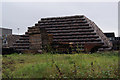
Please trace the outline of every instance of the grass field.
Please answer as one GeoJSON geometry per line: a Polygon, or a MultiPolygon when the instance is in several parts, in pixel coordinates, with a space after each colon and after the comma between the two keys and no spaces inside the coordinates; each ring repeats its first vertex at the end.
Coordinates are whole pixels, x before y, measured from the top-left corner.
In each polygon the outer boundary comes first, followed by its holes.
{"type": "Polygon", "coordinates": [[[48,53],[42,54],[34,54],[36,55],[30,54],[19,54],[13,53],[15,54],[7,55],[3,56],[3,66],[2,64],[3,75],[2,73],[3,78],[118,78],[118,53],[117,51],[115,52],[107,52],[88,54],[78,53],[80,54],[52,54],[48,53]]]}

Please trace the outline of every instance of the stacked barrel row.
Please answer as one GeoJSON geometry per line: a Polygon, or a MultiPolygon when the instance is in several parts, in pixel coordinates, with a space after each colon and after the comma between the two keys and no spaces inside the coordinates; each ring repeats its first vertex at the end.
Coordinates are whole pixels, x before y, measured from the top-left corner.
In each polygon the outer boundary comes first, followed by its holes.
{"type": "Polygon", "coordinates": [[[45,29],[44,28],[36,27],[32,26],[34,27],[28,27],[28,31],[24,33],[26,34],[25,35],[21,35],[19,39],[20,40],[18,40],[13,44],[13,48],[18,51],[23,52],[27,52],[25,51],[30,52],[36,53],[39,52],[41,53],[43,49],[43,47],[45,47],[48,43],[49,45],[49,40],[48,42],[49,38],[48,40],[48,35],[45,29]]]}
{"type": "Polygon", "coordinates": [[[30,49],[29,48],[29,35],[21,35],[19,39],[15,41],[17,42],[13,43],[12,49],[13,48],[17,51],[21,51],[19,52],[26,50],[30,49]]]}
{"type": "Polygon", "coordinates": [[[34,39],[34,37],[38,37],[38,38],[39,41],[37,42],[41,43],[41,39],[40,34],[39,36],[40,32],[39,28],[33,27],[28,27],[28,31],[24,34],[26,35],[21,35],[19,39],[14,43],[12,47],[16,50],[21,52],[27,50],[31,49],[35,49],[37,47],[38,48],[40,48],[38,50],[42,48],[41,46],[42,45],[37,43],[37,45],[36,43],[36,39],[34,39]],[[33,36],[35,35],[32,34],[39,34],[37,35],[33,36]],[[38,44],[39,46],[40,47],[37,46],[38,44]],[[36,45],[36,47],[34,46],[36,45]],[[31,37],[31,35],[32,35],[32,36],[31,37]]]}
{"type": "Polygon", "coordinates": [[[33,31],[32,33],[33,29],[36,31],[34,28],[31,27],[28,27],[28,31],[24,34],[26,35],[21,35],[19,39],[15,41],[17,42],[13,43],[13,46],[12,47],[17,51],[21,52],[27,50],[31,49],[30,48],[29,34],[33,33],[33,31]]]}

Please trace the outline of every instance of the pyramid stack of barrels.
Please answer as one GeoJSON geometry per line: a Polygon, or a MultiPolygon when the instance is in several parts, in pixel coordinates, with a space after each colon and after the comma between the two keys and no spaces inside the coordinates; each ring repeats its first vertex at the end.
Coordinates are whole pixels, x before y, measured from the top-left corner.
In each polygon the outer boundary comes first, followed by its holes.
{"type": "Polygon", "coordinates": [[[13,46],[10,47],[14,48],[16,51],[20,52],[26,50],[30,49],[29,48],[29,36],[27,35],[21,35],[19,39],[15,41],[17,42],[13,43],[13,46]]]}
{"type": "Polygon", "coordinates": [[[77,45],[82,45],[82,46],[84,50],[84,44],[91,43],[98,43],[102,44],[101,48],[98,49],[101,50],[110,50],[112,48],[112,44],[108,38],[107,38],[96,24],[83,15],[77,15],[75,16],[58,17],[48,18],[43,18],[36,24],[34,25],[42,28],[44,28],[48,31],[46,32],[53,35],[53,42],[71,42],[77,45]]]}
{"type": "MultiPolygon", "coordinates": [[[[74,16],[70,16],[60,17],[44,18],[40,18],[42,19],[36,23],[35,26],[31,27],[29,27],[27,33],[26,31],[25,35],[22,35],[19,40],[15,41],[17,42],[13,44],[15,45],[13,45],[15,49],[20,51],[23,50],[27,50],[25,49],[29,50],[31,48],[41,50],[42,46],[41,45],[45,43],[42,41],[41,41],[42,39],[39,40],[39,43],[37,40],[36,46],[31,44],[31,39],[33,40],[34,38],[35,37],[31,38],[30,39],[30,35],[32,36],[34,36],[30,34],[42,34],[41,33],[41,32],[44,34],[51,34],[53,37],[52,41],[53,43],[60,42],[64,42],[73,43],[75,45],[80,45],[77,47],[82,47],[83,51],[84,49],[85,44],[94,43],[98,44],[102,44],[102,46],[97,49],[101,51],[104,50],[110,50],[112,48],[112,44],[108,38],[107,38],[96,24],[83,15],[78,15],[74,16]],[[41,31],[43,31],[42,29],[46,30],[43,32],[41,31]]],[[[43,37],[44,41],[45,40],[48,39],[43,37]]],[[[40,38],[41,38],[40,35],[37,36],[40,38]]],[[[35,43],[34,41],[33,43],[35,43]]]]}
{"type": "Polygon", "coordinates": [[[25,35],[21,35],[19,39],[20,40],[18,40],[13,44],[12,49],[13,47],[16,51],[20,52],[24,52],[29,50],[30,53],[30,51],[35,52],[42,52],[41,49],[42,51],[42,47],[48,43],[48,39],[47,34],[44,28],[36,27],[28,27],[28,31],[24,33],[26,34],[25,35]]]}

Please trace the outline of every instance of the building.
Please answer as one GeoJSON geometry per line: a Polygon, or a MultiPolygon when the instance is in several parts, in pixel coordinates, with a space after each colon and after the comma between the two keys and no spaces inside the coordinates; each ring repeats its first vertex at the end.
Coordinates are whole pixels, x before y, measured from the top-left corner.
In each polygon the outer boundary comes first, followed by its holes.
{"type": "Polygon", "coordinates": [[[110,40],[111,41],[115,40],[115,36],[114,32],[110,32],[108,33],[104,33],[110,40]]]}
{"type": "Polygon", "coordinates": [[[113,50],[120,50],[120,37],[115,37],[115,36],[114,32],[110,32],[108,33],[104,33],[106,36],[107,37],[109,38],[113,45],[113,50]]]}
{"type": "Polygon", "coordinates": [[[115,37],[115,40],[113,42],[113,49],[116,50],[120,50],[120,37],[115,37]]]}
{"type": "Polygon", "coordinates": [[[72,47],[75,50],[77,50],[78,47],[80,50],[81,51],[93,51],[93,52],[98,50],[101,51],[107,50],[111,50],[113,46],[111,41],[107,38],[96,24],[92,21],[83,15],[78,15],[74,16],[70,16],[60,17],[44,18],[40,18],[42,19],[36,23],[35,26],[29,27],[27,32],[25,32],[25,35],[21,35],[19,39],[14,43],[13,48],[17,50],[18,51],[30,51],[35,50],[37,52],[44,50],[46,45],[50,44],[54,50],[55,49],[56,49],[60,51],[66,51],[72,47]],[[50,36],[51,34],[51,38],[50,36]],[[48,43],[49,42],[51,43],[48,43]]]}
{"type": "Polygon", "coordinates": [[[0,28],[0,32],[3,32],[1,33],[0,34],[1,35],[11,35],[12,33],[12,29],[4,28],[0,28]]]}
{"type": "Polygon", "coordinates": [[[0,38],[2,47],[8,47],[12,46],[14,42],[18,39],[19,39],[19,36],[21,35],[13,35],[12,33],[12,29],[4,28],[0,28],[0,36],[1,40],[0,38]]]}
{"type": "Polygon", "coordinates": [[[7,41],[7,37],[8,35],[12,35],[12,29],[4,28],[0,28],[0,35],[2,42],[1,40],[2,44],[1,42],[2,46],[3,46],[7,44],[8,44],[7,41]]]}

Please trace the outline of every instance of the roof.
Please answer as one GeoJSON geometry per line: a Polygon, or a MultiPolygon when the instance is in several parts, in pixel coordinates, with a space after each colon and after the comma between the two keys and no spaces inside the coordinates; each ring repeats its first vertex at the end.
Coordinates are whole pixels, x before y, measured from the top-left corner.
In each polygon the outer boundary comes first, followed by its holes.
{"type": "Polygon", "coordinates": [[[115,36],[114,32],[109,32],[111,33],[103,33],[107,36],[105,37],[115,37],[115,36]]]}
{"type": "Polygon", "coordinates": [[[1,27],[0,28],[0,29],[4,30],[2,29],[7,30],[13,30],[9,28],[5,28],[1,27]]]}

